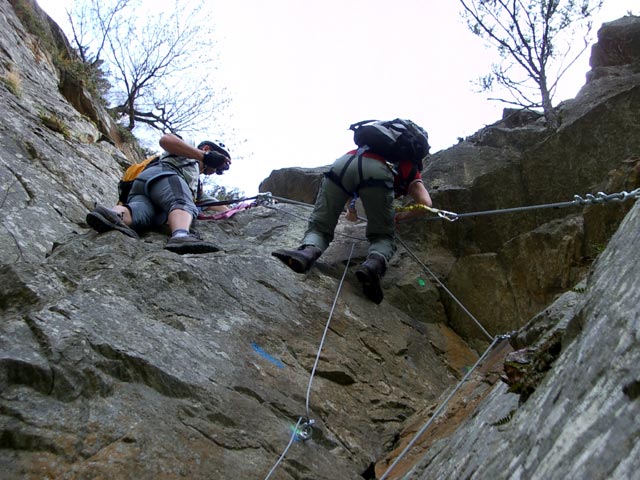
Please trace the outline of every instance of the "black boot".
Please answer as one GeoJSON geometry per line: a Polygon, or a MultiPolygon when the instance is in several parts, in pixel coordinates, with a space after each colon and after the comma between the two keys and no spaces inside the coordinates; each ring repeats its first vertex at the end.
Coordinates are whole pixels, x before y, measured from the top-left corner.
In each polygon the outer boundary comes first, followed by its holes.
{"type": "Polygon", "coordinates": [[[321,249],[311,245],[304,245],[295,250],[279,250],[272,252],[272,255],[279,259],[297,273],[304,273],[308,271],[322,253],[321,249]]]}
{"type": "Polygon", "coordinates": [[[355,273],[357,278],[362,284],[363,288],[363,292],[367,298],[377,304],[381,303],[383,299],[383,292],[380,283],[380,281],[386,270],[386,260],[382,255],[376,254],[370,254],[365,261],[356,269],[355,273]]]}

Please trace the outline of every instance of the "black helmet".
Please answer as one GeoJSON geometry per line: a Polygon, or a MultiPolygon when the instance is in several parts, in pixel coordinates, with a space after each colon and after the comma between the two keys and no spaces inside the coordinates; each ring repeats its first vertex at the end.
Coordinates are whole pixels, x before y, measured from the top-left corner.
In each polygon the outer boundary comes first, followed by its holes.
{"type": "Polygon", "coordinates": [[[219,143],[217,144],[211,141],[206,140],[199,143],[197,147],[200,151],[205,145],[208,146],[213,151],[215,151],[224,155],[229,158],[230,158],[230,156],[229,152],[225,149],[225,145],[223,143],[219,143]]]}

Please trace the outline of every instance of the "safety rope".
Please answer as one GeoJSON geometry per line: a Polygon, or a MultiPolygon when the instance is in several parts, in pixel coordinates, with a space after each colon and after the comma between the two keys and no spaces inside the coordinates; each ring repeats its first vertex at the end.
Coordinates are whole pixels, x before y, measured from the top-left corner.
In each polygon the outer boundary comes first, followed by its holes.
{"type": "Polygon", "coordinates": [[[299,428],[302,421],[304,417],[299,417],[298,421],[293,430],[292,434],[288,443],[285,449],[276,462],[272,467],[265,478],[265,480],[268,480],[279,465],[285,457],[298,434],[299,428]]]}
{"type": "Polygon", "coordinates": [[[422,435],[431,425],[448,404],[455,394],[459,391],[462,386],[470,376],[484,360],[496,344],[501,340],[509,338],[511,335],[501,335],[493,338],[493,341],[476,362],[469,370],[443,402],[439,406],[428,421],[422,426],[390,466],[386,470],[379,480],[383,480],[387,479],[389,474],[406,454],[414,445],[422,435]]]}
{"type": "MultiPolygon", "coordinates": [[[[640,187],[630,192],[625,191],[609,194],[600,191],[595,195],[587,193],[584,198],[576,194],[571,201],[526,206],[465,213],[458,213],[419,204],[397,207],[395,211],[400,212],[418,209],[426,210],[437,215],[436,217],[430,217],[419,219],[424,220],[444,219],[453,222],[459,220],[457,219],[496,214],[511,213],[530,210],[592,205],[613,202],[622,202],[631,198],[636,199],[640,198],[640,187]]],[[[228,205],[248,200],[256,199],[256,203],[260,205],[270,205],[275,200],[279,202],[308,207],[313,207],[314,205],[273,195],[268,191],[255,196],[223,201],[214,201],[196,202],[197,207],[228,205]]],[[[411,219],[401,223],[409,223],[417,219],[411,219]]]]}
{"type": "MultiPolygon", "coordinates": [[[[603,192],[599,192],[595,195],[586,193],[585,198],[575,194],[573,200],[569,201],[545,204],[509,208],[465,213],[457,213],[417,204],[397,208],[396,211],[409,211],[415,209],[423,209],[437,214],[437,217],[423,218],[419,220],[425,220],[444,219],[453,222],[463,218],[496,214],[510,213],[540,209],[559,208],[602,204],[610,202],[622,202],[631,198],[636,199],[640,198],[640,187],[630,192],[625,191],[609,194],[603,192]]],[[[419,219],[412,219],[401,223],[409,223],[419,219]]]]}
{"type": "Polygon", "coordinates": [[[305,407],[306,417],[300,417],[293,431],[288,444],[286,448],[268,474],[264,480],[268,480],[275,469],[282,461],[296,437],[300,437],[303,441],[310,438],[312,434],[312,427],[315,423],[315,420],[311,419],[309,406],[310,402],[311,389],[316,370],[318,365],[324,344],[329,328],[337,303],[352,257],[355,246],[355,241],[351,247],[350,253],[346,263],[344,271],[338,286],[330,312],[321,339],[314,364],[311,372],[306,394],[305,407]]]}
{"type": "MultiPolygon", "coordinates": [[[[262,205],[262,206],[285,214],[304,221],[308,221],[308,217],[301,216],[289,211],[275,207],[272,200],[277,200],[282,203],[285,203],[313,208],[314,205],[309,204],[271,195],[270,193],[266,193],[262,205]]],[[[347,234],[346,233],[336,232],[335,235],[359,241],[366,241],[366,238],[347,234]]],[[[367,220],[359,216],[358,219],[366,221],[367,220]]]]}
{"type": "Polygon", "coordinates": [[[405,249],[409,254],[435,281],[462,309],[473,321],[488,338],[490,340],[494,338],[482,325],[476,318],[444,284],[440,280],[415,254],[400,237],[396,232],[395,237],[398,241],[405,249]]]}
{"type": "Polygon", "coordinates": [[[311,204],[303,202],[285,198],[284,197],[272,196],[272,198],[282,203],[286,203],[290,204],[303,206],[308,207],[314,207],[314,204],[311,204]]]}
{"type": "Polygon", "coordinates": [[[247,197],[235,199],[226,200],[222,201],[195,201],[197,207],[219,206],[230,205],[235,203],[239,203],[244,201],[256,199],[259,197],[257,196],[253,196],[251,197],[247,197]]]}
{"type": "Polygon", "coordinates": [[[261,205],[267,205],[273,203],[272,198],[273,198],[270,192],[264,192],[251,197],[246,197],[221,201],[202,201],[196,202],[196,206],[199,207],[217,206],[230,205],[250,200],[256,200],[256,204],[261,205]]]}

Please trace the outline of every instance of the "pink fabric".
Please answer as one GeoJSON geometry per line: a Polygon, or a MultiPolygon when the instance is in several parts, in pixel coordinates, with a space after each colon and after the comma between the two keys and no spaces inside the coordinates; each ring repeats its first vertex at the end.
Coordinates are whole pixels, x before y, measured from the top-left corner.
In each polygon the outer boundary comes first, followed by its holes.
{"type": "Polygon", "coordinates": [[[214,213],[216,214],[207,213],[204,211],[199,214],[198,217],[199,220],[217,220],[226,219],[231,217],[240,211],[245,210],[256,204],[255,201],[246,200],[246,201],[241,202],[234,207],[226,211],[220,212],[214,213]]]}

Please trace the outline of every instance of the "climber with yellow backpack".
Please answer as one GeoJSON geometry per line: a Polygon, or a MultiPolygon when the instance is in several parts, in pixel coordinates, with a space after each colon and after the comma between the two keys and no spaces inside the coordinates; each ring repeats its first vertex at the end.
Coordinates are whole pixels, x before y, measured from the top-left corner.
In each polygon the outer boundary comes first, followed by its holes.
{"type": "Polygon", "coordinates": [[[138,233],[168,224],[172,234],[164,248],[177,254],[214,252],[219,250],[218,246],[203,240],[189,230],[199,212],[195,202],[199,200],[207,200],[201,188],[200,175],[222,174],[229,169],[231,162],[229,153],[220,145],[210,141],[203,141],[196,147],[194,142],[186,141],[174,134],[166,134],[161,137],[159,144],[165,151],[156,158],[151,157],[127,170],[119,183],[119,204],[111,208],[98,205],[86,217],[87,224],[99,233],[116,230],[134,238],[139,238],[138,233]]]}

